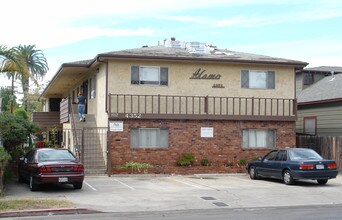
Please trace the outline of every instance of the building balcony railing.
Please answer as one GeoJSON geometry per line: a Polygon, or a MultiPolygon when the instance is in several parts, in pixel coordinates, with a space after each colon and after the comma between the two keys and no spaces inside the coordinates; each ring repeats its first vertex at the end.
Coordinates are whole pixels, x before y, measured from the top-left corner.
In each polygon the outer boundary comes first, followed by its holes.
{"type": "Polygon", "coordinates": [[[108,109],[110,114],[110,119],[130,118],[153,119],[200,119],[223,120],[257,120],[280,121],[296,121],[296,110],[297,106],[296,99],[270,98],[240,97],[223,97],[201,96],[183,96],[161,95],[144,95],[122,94],[109,94],[109,105],[108,109]]]}

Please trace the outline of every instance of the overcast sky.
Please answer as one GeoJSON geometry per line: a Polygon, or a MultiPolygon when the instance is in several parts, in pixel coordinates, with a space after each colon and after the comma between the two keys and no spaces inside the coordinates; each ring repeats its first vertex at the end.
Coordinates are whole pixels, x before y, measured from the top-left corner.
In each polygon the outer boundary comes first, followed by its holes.
{"type": "MultiPolygon", "coordinates": [[[[110,0],[60,0],[56,1],[40,0],[10,0],[1,2],[1,21],[0,44],[10,46],[16,46],[20,44],[35,44],[38,49],[42,50],[48,61],[50,69],[45,80],[50,80],[56,72],[62,63],[93,58],[99,53],[140,47],[144,45],[154,46],[166,38],[175,37],[181,41],[198,41],[216,45],[221,48],[243,52],[247,52],[297,60],[308,62],[310,67],[326,65],[335,66],[342,66],[342,1],[338,0],[203,0],[173,0],[167,1],[145,0],[122,0],[118,1],[110,0]]],[[[0,79],[0,85],[10,85],[9,81],[0,79]]]]}

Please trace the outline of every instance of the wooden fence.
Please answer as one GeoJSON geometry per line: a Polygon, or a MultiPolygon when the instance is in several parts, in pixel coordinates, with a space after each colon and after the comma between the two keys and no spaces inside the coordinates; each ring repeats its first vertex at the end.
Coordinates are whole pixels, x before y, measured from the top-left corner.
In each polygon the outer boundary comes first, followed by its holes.
{"type": "Polygon", "coordinates": [[[314,150],[322,156],[323,158],[328,159],[332,159],[336,161],[338,168],[339,172],[342,172],[342,136],[337,137],[327,136],[311,136],[297,135],[296,140],[296,147],[299,148],[309,148],[314,150]]]}

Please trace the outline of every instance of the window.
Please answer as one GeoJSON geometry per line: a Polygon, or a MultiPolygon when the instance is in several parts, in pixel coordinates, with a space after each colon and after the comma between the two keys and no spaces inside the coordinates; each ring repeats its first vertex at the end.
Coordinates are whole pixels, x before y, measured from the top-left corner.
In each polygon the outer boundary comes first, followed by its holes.
{"type": "Polygon", "coordinates": [[[279,151],[277,155],[275,160],[278,161],[287,161],[287,152],[284,150],[280,150],[282,151],[279,151]]]}
{"type": "Polygon", "coordinates": [[[308,117],[304,117],[303,120],[304,127],[304,131],[303,131],[305,134],[316,135],[317,118],[316,116],[312,116],[308,117]]]}
{"type": "Polygon", "coordinates": [[[248,88],[267,89],[274,89],[275,87],[275,72],[273,71],[269,71],[251,70],[242,70],[241,73],[241,88],[248,88]]]}
{"type": "Polygon", "coordinates": [[[252,129],[251,129],[247,129],[243,130],[243,147],[246,148],[274,148],[275,146],[276,135],[275,134],[275,130],[252,129]]]}
{"type": "Polygon", "coordinates": [[[157,128],[140,128],[138,129],[131,129],[131,148],[164,148],[168,147],[168,129],[164,128],[161,129],[157,128]]]}
{"type": "Polygon", "coordinates": [[[314,77],[313,73],[303,73],[303,85],[310,85],[314,83],[314,77]]]}
{"type": "Polygon", "coordinates": [[[168,85],[168,68],[166,67],[156,67],[136,66],[131,66],[131,84],[146,85],[168,85]]]}
{"type": "Polygon", "coordinates": [[[94,99],[96,96],[96,76],[93,77],[89,79],[90,90],[89,97],[90,99],[94,99]]]}
{"type": "Polygon", "coordinates": [[[269,153],[265,156],[264,160],[268,161],[272,160],[276,160],[275,159],[277,155],[277,151],[273,151],[269,153]]]}

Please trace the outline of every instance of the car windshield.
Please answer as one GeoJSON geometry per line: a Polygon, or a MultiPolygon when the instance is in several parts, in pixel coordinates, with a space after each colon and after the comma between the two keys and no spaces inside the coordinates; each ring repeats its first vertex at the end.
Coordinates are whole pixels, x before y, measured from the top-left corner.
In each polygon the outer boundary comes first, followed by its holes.
{"type": "Polygon", "coordinates": [[[289,155],[291,160],[320,160],[323,158],[320,155],[313,150],[309,149],[294,149],[289,151],[289,155]]]}
{"type": "Polygon", "coordinates": [[[38,159],[40,162],[47,161],[59,161],[63,160],[70,161],[74,161],[75,159],[75,158],[69,151],[65,150],[46,150],[42,151],[39,151],[38,154],[38,159]]]}

